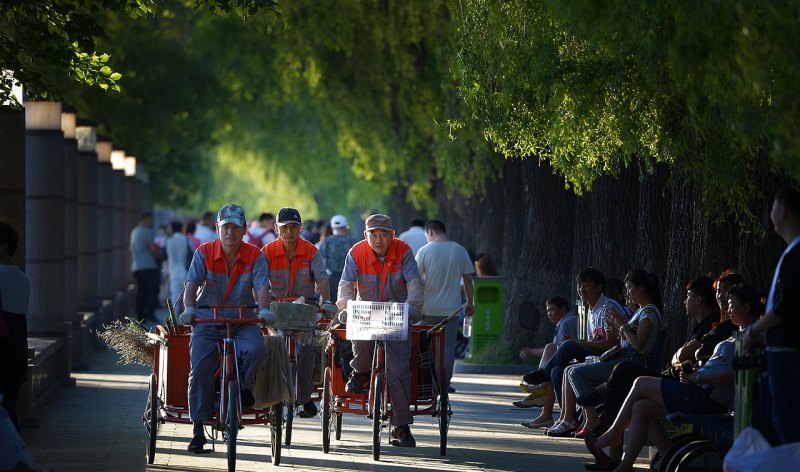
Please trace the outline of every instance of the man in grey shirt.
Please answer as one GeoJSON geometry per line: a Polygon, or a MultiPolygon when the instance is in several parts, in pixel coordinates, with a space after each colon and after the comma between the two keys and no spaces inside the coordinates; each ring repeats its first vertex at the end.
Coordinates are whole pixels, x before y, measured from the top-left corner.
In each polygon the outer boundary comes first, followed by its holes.
{"type": "Polygon", "coordinates": [[[132,257],[132,270],[136,283],[137,289],[136,302],[137,316],[141,319],[157,322],[154,313],[158,303],[157,299],[160,286],[160,275],[156,261],[157,249],[154,244],[153,217],[152,213],[143,213],[139,224],[132,230],[130,238],[130,250],[132,257]]]}

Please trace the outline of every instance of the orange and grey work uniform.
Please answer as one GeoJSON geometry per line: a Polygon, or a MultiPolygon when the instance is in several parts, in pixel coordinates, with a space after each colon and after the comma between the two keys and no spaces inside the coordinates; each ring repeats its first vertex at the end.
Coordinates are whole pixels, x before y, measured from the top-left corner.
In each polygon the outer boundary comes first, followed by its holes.
{"type": "MultiPolygon", "coordinates": [[[[255,305],[253,292],[269,285],[269,278],[266,261],[256,246],[242,242],[234,264],[229,273],[221,242],[217,239],[203,244],[196,250],[186,279],[195,283],[200,287],[197,300],[197,305],[255,305]]],[[[191,367],[188,386],[190,417],[193,422],[212,419],[214,392],[214,374],[217,367],[218,344],[226,335],[226,324],[198,323],[193,327],[190,340],[190,351],[191,367]]],[[[236,357],[240,367],[240,385],[243,390],[252,388],[256,372],[262,368],[267,359],[267,351],[259,327],[255,324],[232,325],[235,341],[236,357]]],[[[239,309],[219,310],[219,316],[225,318],[239,318],[239,309]]],[[[213,318],[213,311],[209,309],[197,309],[196,318],[213,318]]],[[[254,310],[245,310],[245,318],[256,318],[254,310]]]]}
{"type": "MultiPolygon", "coordinates": [[[[379,259],[365,239],[353,246],[347,256],[341,281],[357,283],[357,300],[406,302],[408,295],[407,284],[413,280],[419,280],[420,276],[413,252],[408,244],[397,238],[393,238],[385,256],[379,259]]],[[[384,341],[386,373],[390,394],[393,415],[391,419],[392,426],[413,424],[413,416],[409,410],[411,378],[410,363],[411,339],[410,333],[407,341],[384,341]]],[[[354,357],[350,364],[356,372],[367,373],[371,371],[374,346],[374,341],[352,341],[354,357]]]]}
{"type": "MultiPolygon", "coordinates": [[[[303,238],[298,237],[295,255],[290,263],[284,249],[282,239],[277,239],[264,246],[261,251],[266,256],[272,292],[277,299],[290,297],[294,298],[303,297],[310,299],[317,296],[315,285],[320,282],[329,278],[324,263],[315,246],[303,238]]],[[[314,388],[313,375],[315,364],[314,347],[313,343],[303,345],[298,343],[296,347],[297,362],[296,403],[303,404],[309,402],[314,388]]]]}

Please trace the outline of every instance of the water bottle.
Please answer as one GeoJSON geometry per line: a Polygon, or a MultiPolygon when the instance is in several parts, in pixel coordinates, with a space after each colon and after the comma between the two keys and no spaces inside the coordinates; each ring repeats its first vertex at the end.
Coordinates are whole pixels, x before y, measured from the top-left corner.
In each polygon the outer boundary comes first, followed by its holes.
{"type": "Polygon", "coordinates": [[[463,333],[462,333],[465,338],[467,338],[471,337],[472,327],[472,316],[466,316],[464,317],[463,326],[463,333]]]}

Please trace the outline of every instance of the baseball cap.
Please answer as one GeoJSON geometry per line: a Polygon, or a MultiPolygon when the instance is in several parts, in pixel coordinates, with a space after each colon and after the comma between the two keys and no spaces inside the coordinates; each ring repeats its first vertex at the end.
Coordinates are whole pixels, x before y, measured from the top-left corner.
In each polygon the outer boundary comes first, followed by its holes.
{"type": "Polygon", "coordinates": [[[241,206],[234,204],[229,204],[221,207],[217,215],[218,225],[221,226],[230,223],[245,227],[246,225],[245,213],[241,206]]]}
{"type": "Polygon", "coordinates": [[[375,214],[368,217],[366,221],[366,230],[368,231],[378,229],[389,231],[393,231],[392,221],[390,217],[386,215],[382,214],[375,214]]]}
{"type": "Polygon", "coordinates": [[[301,217],[297,209],[291,208],[283,208],[279,211],[276,223],[279,227],[288,224],[296,224],[302,226],[302,222],[301,217]]]}
{"type": "Polygon", "coordinates": [[[334,229],[344,228],[348,226],[348,223],[346,218],[342,215],[336,215],[331,218],[330,223],[331,228],[334,229]]]}

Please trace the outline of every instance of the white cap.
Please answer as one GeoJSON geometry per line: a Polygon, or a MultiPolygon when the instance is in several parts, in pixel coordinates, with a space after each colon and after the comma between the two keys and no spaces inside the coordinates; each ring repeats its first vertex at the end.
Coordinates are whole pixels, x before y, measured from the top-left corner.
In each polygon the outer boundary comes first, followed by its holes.
{"type": "Polygon", "coordinates": [[[330,223],[332,229],[346,228],[348,225],[347,219],[342,215],[336,215],[331,218],[330,223]]]}

